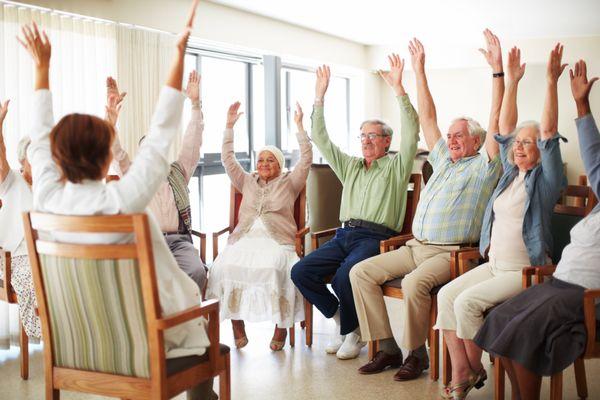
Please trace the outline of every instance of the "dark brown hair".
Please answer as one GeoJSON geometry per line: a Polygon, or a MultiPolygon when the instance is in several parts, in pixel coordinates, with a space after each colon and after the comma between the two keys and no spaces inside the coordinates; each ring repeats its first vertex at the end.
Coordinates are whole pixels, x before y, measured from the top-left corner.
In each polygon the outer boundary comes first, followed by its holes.
{"type": "Polygon", "coordinates": [[[85,114],[70,114],[63,117],[55,126],[50,133],[50,138],[52,157],[59,167],[62,174],[61,179],[74,183],[81,183],[84,179],[99,180],[104,178],[103,171],[111,155],[111,147],[115,132],[113,127],[101,118],[85,114]]]}

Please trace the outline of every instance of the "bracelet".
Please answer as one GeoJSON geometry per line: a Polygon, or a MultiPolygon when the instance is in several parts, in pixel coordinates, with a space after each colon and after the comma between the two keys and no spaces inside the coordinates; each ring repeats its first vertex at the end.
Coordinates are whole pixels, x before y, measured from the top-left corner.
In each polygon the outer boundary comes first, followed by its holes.
{"type": "Polygon", "coordinates": [[[505,73],[504,75],[504,72],[501,72],[497,73],[493,73],[493,78],[497,78],[504,77],[505,73]]]}

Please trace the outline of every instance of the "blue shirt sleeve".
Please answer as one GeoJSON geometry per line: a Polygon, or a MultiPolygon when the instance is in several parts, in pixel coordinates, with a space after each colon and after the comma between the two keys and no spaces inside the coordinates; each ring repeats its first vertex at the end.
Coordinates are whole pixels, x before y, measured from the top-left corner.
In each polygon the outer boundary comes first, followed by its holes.
{"type": "Polygon", "coordinates": [[[583,159],[585,171],[588,176],[588,180],[592,189],[598,198],[599,197],[600,191],[600,134],[594,118],[591,113],[575,120],[577,128],[579,141],[580,151],[583,159]]]}

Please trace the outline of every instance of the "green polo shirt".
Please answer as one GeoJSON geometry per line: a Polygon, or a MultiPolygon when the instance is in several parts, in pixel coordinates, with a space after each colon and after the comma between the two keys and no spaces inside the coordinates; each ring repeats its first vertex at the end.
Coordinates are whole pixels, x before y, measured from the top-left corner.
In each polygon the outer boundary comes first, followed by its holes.
{"type": "Polygon", "coordinates": [[[352,218],[364,220],[383,225],[395,231],[400,232],[403,224],[406,207],[407,187],[410,176],[419,138],[419,123],[418,116],[407,95],[397,97],[401,114],[401,139],[400,152],[391,157],[385,156],[373,161],[369,169],[367,169],[363,158],[351,156],[341,151],[329,138],[325,124],[323,106],[315,105],[312,114],[312,140],[340,180],[343,186],[340,214],[340,221],[344,222],[352,218]]]}

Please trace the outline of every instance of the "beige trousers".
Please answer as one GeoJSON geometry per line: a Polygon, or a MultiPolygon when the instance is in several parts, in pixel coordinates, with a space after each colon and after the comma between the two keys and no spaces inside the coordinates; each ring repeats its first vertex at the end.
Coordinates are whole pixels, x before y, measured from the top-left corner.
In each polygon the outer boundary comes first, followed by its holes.
{"type": "Polygon", "coordinates": [[[356,264],[350,272],[350,277],[357,314],[360,326],[362,340],[371,341],[389,338],[393,337],[381,287],[384,282],[400,277],[404,277],[402,284],[405,306],[403,310],[405,323],[402,347],[411,350],[417,349],[424,344],[428,336],[429,322],[429,312],[431,305],[430,291],[434,287],[450,281],[450,253],[460,247],[455,245],[442,246],[436,245],[424,245],[413,239],[409,241],[400,249],[373,257],[356,264]]]}
{"type": "Polygon", "coordinates": [[[482,325],[484,312],[492,307],[505,301],[523,291],[522,284],[522,271],[523,265],[506,265],[498,266],[493,261],[481,265],[460,276],[444,286],[438,294],[438,314],[435,329],[456,331],[457,336],[462,339],[473,339],[482,325]]]}

